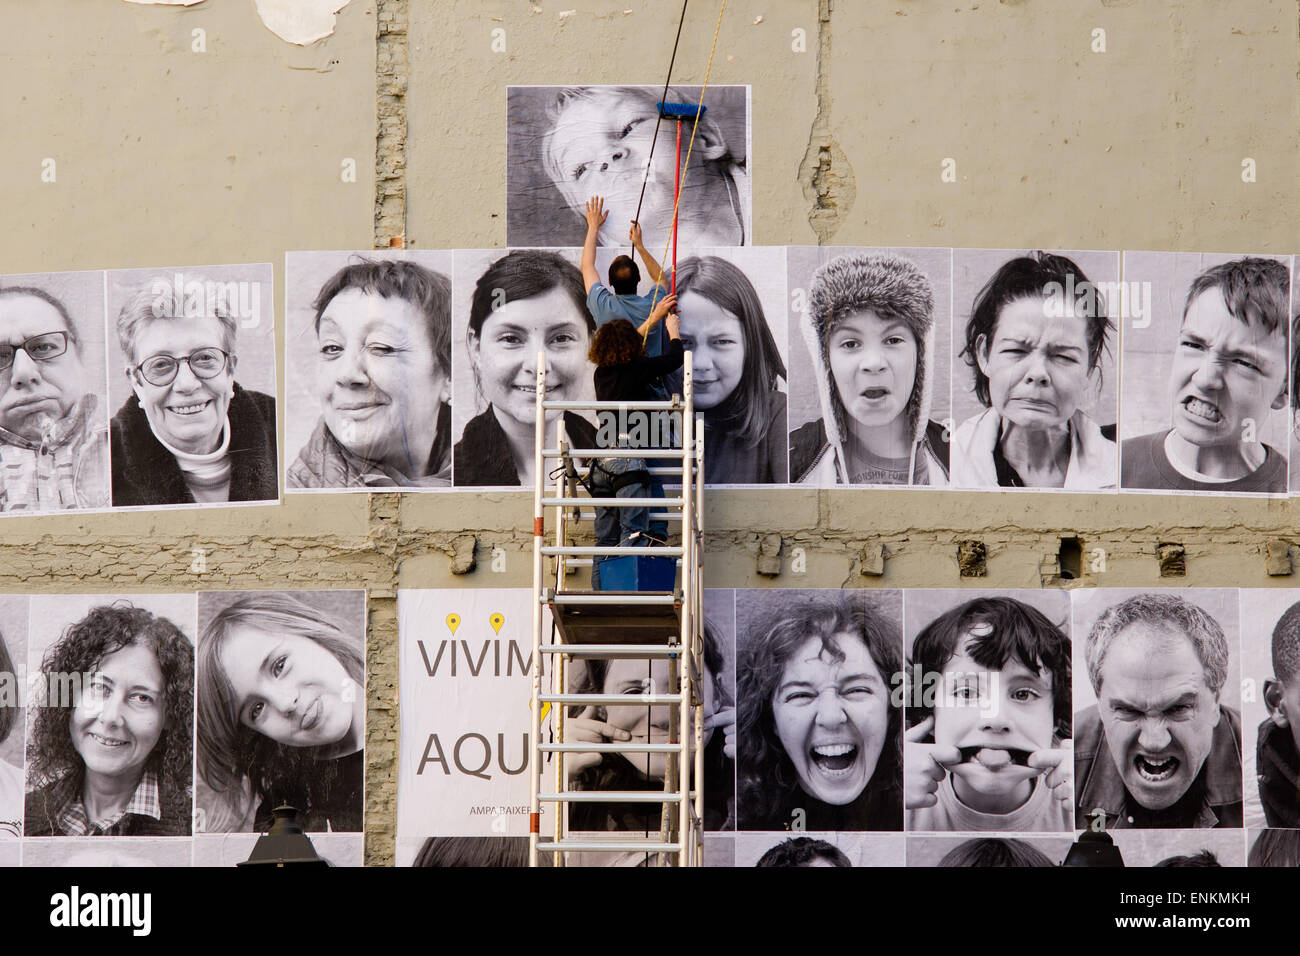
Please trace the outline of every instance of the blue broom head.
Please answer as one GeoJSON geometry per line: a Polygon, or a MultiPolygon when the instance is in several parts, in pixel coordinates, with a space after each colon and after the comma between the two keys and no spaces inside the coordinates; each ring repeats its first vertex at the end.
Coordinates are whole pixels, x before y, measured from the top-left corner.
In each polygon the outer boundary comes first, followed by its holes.
{"type": "Polygon", "coordinates": [[[693,120],[698,116],[702,116],[707,110],[707,106],[688,103],[657,102],[657,107],[662,118],[676,120],[693,120]]]}

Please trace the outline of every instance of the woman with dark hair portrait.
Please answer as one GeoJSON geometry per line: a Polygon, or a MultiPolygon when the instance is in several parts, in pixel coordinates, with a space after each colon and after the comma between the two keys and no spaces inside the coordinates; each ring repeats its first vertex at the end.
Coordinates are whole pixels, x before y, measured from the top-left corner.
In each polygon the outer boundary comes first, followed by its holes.
{"type": "Polygon", "coordinates": [[[963,358],[973,371],[975,393],[986,410],[959,425],[953,435],[951,456],[953,487],[1051,487],[1075,490],[1096,490],[1116,487],[1118,458],[1114,424],[1100,426],[1081,410],[1089,389],[1100,382],[1102,356],[1113,328],[1104,299],[1076,263],[1065,257],[1040,251],[1005,262],[976,296],[966,330],[963,358]]]}
{"type": "Polygon", "coordinates": [[[1248,867],[1300,868],[1300,830],[1292,829],[1269,828],[1258,831],[1255,841],[1250,848],[1248,856],[1248,867]]]}
{"type": "MultiPolygon", "coordinates": [[[[734,829],[735,705],[723,674],[724,658],[717,629],[706,618],[703,631],[705,671],[700,680],[704,717],[703,730],[705,795],[704,827],[707,831],[734,829]]],[[[566,755],[566,767],[573,790],[610,791],[662,790],[668,762],[678,755],[659,753],[596,753],[566,755]]],[[[588,707],[566,720],[566,739],[575,742],[616,742],[661,744],[669,742],[669,707],[631,704],[612,707],[588,707]]],[[[589,659],[578,692],[629,695],[666,692],[669,682],[668,660],[589,659]]],[[[572,831],[600,831],[613,830],[656,831],[660,828],[661,805],[657,803],[576,803],[570,805],[569,826],[572,831]]]]}
{"type": "Polygon", "coordinates": [[[191,834],[194,649],[189,640],[173,623],[142,608],[119,604],[97,607],[67,629],[43,657],[42,674],[46,697],[37,710],[27,745],[29,791],[26,798],[25,829],[26,836],[174,836],[191,834]],[[71,700],[57,699],[70,690],[71,700]]]}
{"type": "Polygon", "coordinates": [[[790,601],[772,624],[739,647],[738,681],[740,760],[738,788],[740,830],[787,830],[797,825],[812,831],[902,830],[902,709],[891,698],[891,681],[901,668],[901,638],[895,628],[868,611],[861,595],[833,592],[790,601]]]}
{"type": "Polygon", "coordinates": [[[765,868],[779,867],[788,868],[800,867],[804,868],[825,867],[851,868],[852,864],[848,857],[837,847],[827,841],[805,837],[797,837],[788,839],[767,850],[754,866],[765,868]]]}
{"type": "Polygon", "coordinates": [[[759,296],[747,276],[733,263],[715,256],[691,257],[678,264],[676,278],[683,348],[693,353],[694,407],[704,415],[706,449],[704,481],[708,484],[751,484],[786,483],[788,476],[787,400],[780,388],[787,371],[770,329],[759,296]]]}
{"type": "Polygon", "coordinates": [[[114,506],[128,506],[275,500],[278,496],[275,398],[235,383],[237,320],[223,295],[208,298],[197,316],[183,291],[161,276],[136,293],[122,308],[116,322],[119,345],[128,362],[125,372],[134,392],[111,421],[112,495],[114,506]]]}
{"type": "MultiPolygon", "coordinates": [[[[614,319],[601,326],[592,340],[589,358],[596,366],[594,381],[598,400],[631,403],[653,401],[656,380],[682,367],[683,359],[678,316],[669,311],[675,304],[675,297],[669,296],[655,306],[642,328],[652,327],[663,320],[669,336],[669,351],[664,355],[652,357],[645,356],[642,333],[627,319],[614,319]]],[[[603,457],[593,461],[586,483],[594,498],[663,497],[663,484],[647,469],[659,466],[659,461],[651,458],[603,457]]],[[[651,533],[648,505],[640,507],[595,507],[596,546],[606,547],[650,544],[650,535],[660,540],[667,540],[666,523],[658,523],[651,533]]],[[[593,558],[592,585],[594,590],[601,590],[600,569],[607,557],[598,555],[593,558]]],[[[619,446],[631,447],[629,434],[619,433],[619,446]]],[[[607,422],[613,411],[603,409],[600,414],[607,422]]],[[[654,446],[648,442],[642,445],[648,450],[654,446]]]]}
{"type": "Polygon", "coordinates": [[[242,596],[215,614],[201,632],[198,657],[198,771],[205,784],[227,801],[210,830],[266,830],[275,806],[286,802],[299,810],[299,823],[309,832],[362,830],[365,726],[364,661],[361,645],[330,617],[287,594],[270,592],[242,596]]]}
{"type": "Polygon", "coordinates": [[[1291,379],[1290,402],[1292,433],[1290,439],[1291,461],[1289,472],[1292,490],[1300,483],[1300,266],[1296,266],[1292,273],[1291,284],[1292,297],[1291,304],[1292,317],[1291,326],[1291,349],[1290,369],[1291,379]]]}
{"type": "Polygon", "coordinates": [[[450,354],[451,285],[447,277],[406,259],[361,259],[340,269],[323,285],[315,300],[314,332],[319,346],[316,385],[323,412],[310,438],[286,473],[289,488],[416,488],[449,486],[451,465],[450,354]]]}
{"type": "MultiPolygon", "coordinates": [[[[586,356],[596,325],[587,308],[584,284],[579,268],[557,253],[543,250],[516,250],[493,262],[478,280],[472,299],[466,341],[477,390],[488,407],[468,422],[453,451],[456,486],[516,486],[532,484],[537,353],[546,353],[548,400],[583,400],[593,398],[593,367],[586,356]]],[[[572,412],[562,414],[570,447],[595,448],[596,432],[587,420],[572,412]]],[[[561,414],[555,410],[547,415],[548,441],[561,414]]]]}
{"type": "MultiPolygon", "coordinates": [[[[430,837],[425,840],[410,866],[436,868],[459,867],[476,868],[527,867],[529,860],[529,837],[495,836],[491,837],[430,837]]],[[[552,855],[543,852],[539,857],[539,862],[543,867],[549,864],[552,855]]]]}
{"type": "MultiPolygon", "coordinates": [[[[21,818],[24,794],[22,769],[0,759],[0,836],[21,836],[21,818]]],[[[0,745],[6,741],[22,714],[17,693],[6,693],[0,701],[0,745]]],[[[0,686],[6,684],[15,690],[19,686],[13,663],[2,633],[0,633],[0,686]]]]}

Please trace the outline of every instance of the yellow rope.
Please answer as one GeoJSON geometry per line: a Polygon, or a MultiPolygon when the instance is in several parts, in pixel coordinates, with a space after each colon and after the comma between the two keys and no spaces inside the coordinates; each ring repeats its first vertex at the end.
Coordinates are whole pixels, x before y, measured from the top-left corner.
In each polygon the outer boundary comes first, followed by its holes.
{"type": "MultiPolygon", "coordinates": [[[[662,264],[666,262],[677,228],[677,221],[681,194],[684,192],[686,176],[689,170],[689,165],[705,93],[707,89],[723,17],[726,6],[726,0],[722,0],[707,64],[706,71],[698,102],[685,162],[682,171],[682,180],[680,189],[675,197],[672,220],[673,224],[661,260],[661,279],[663,272],[662,264]]],[[[652,295],[652,311],[658,299],[659,286],[658,282],[652,295]]],[[[647,330],[642,343],[648,339],[650,329],[647,330]]]]}

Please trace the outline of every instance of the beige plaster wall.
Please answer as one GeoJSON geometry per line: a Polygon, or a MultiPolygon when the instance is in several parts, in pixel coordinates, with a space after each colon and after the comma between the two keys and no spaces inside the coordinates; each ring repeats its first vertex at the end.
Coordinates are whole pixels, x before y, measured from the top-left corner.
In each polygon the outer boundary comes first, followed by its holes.
{"type": "MultiPolygon", "coordinates": [[[[680,8],[663,0],[350,1],[327,39],[297,47],[270,33],[247,0],[164,6],[69,0],[1,0],[0,76],[6,107],[0,182],[0,273],[260,261],[275,262],[280,342],[284,250],[385,246],[394,235],[426,249],[502,245],[505,238],[505,86],[524,83],[661,83],[680,8]],[[56,159],[57,182],[41,182],[43,159],[56,159]],[[356,160],[356,182],[341,181],[344,159],[356,160]],[[492,52],[493,29],[504,29],[505,53],[492,52]],[[205,31],[206,52],[193,52],[195,28],[205,31]]],[[[730,0],[710,81],[753,85],[754,232],[759,242],[1300,252],[1296,2],[1289,0],[876,1],[730,0]],[[1257,182],[1241,181],[1242,158],[1256,160],[1257,182]],[[957,182],[941,182],[941,163],[955,160],[957,182]],[[1106,53],[1093,52],[1094,29],[1105,30],[1106,53]]],[[[21,592],[364,586],[370,589],[367,862],[392,862],[396,769],[395,587],[526,586],[530,580],[530,498],[526,493],[290,499],[281,507],[0,521],[0,589],[21,592]],[[478,570],[453,576],[449,556],[461,535],[477,537],[478,570]],[[503,549],[505,572],[491,571],[491,548],[503,549]],[[204,550],[207,572],[193,573],[195,548],[204,550]]],[[[1054,586],[1060,536],[1083,539],[1087,585],[1291,585],[1296,577],[1267,575],[1265,542],[1295,533],[1292,503],[1175,498],[830,491],[739,491],[710,495],[706,509],[709,586],[1054,586]],[[955,554],[962,538],[985,543],[988,576],[961,579],[955,554]],[[781,575],[756,575],[758,535],[783,537],[781,575]],[[1187,576],[1161,579],[1155,547],[1165,541],[1185,547],[1187,576]],[[863,576],[863,551],[884,547],[883,576],[863,576]]],[[[703,81],[717,6],[692,3],[674,77],[685,84],[703,81]]]]}

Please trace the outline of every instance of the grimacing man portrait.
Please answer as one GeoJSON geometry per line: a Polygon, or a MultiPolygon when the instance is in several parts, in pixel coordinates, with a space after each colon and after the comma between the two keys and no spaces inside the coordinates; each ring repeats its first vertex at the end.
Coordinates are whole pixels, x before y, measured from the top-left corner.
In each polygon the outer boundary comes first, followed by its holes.
{"type": "Polygon", "coordinates": [[[1086,641],[1087,670],[1098,703],[1075,716],[1076,826],[1086,830],[1099,810],[1105,813],[1105,828],[1241,828],[1243,815],[1240,713],[1220,700],[1227,677],[1229,645],[1220,623],[1202,608],[1172,593],[1143,593],[1105,609],[1093,626],[1086,641]]]}

